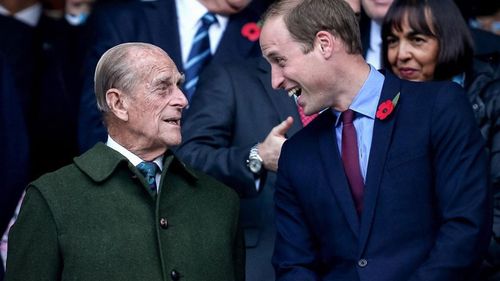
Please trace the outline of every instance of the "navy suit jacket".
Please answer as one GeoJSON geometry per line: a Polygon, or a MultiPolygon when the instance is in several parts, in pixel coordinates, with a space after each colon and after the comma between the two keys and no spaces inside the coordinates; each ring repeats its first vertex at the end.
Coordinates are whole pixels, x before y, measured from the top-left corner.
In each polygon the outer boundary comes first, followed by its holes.
{"type": "Polygon", "coordinates": [[[272,128],[290,116],[294,117],[294,123],[287,133],[288,138],[302,128],[294,99],[287,96],[285,92],[272,90],[270,66],[261,56],[244,64],[223,64],[209,66],[201,77],[189,109],[185,113],[182,123],[183,143],[176,152],[179,157],[194,167],[211,175],[234,189],[242,196],[240,212],[240,222],[245,232],[245,243],[247,247],[247,281],[274,281],[271,259],[275,236],[273,196],[276,174],[269,171],[262,180],[259,192],[256,191],[255,178],[246,165],[250,149],[255,144],[264,140],[272,128]]]}
{"type": "Polygon", "coordinates": [[[280,160],[275,198],[278,233],[273,260],[277,273],[277,280],[338,280],[401,281],[405,280],[446,281],[470,280],[488,243],[491,229],[491,205],[487,182],[488,174],[483,141],[462,88],[450,82],[417,83],[400,80],[387,73],[380,101],[392,100],[400,91],[399,102],[390,116],[384,120],[375,120],[373,136],[364,192],[364,209],[358,218],[343,168],[334,130],[335,115],[329,109],[284,144],[280,160]]]}
{"type": "MultiPolygon", "coordinates": [[[[29,150],[28,135],[19,91],[14,82],[11,66],[5,58],[4,53],[0,50],[0,176],[1,180],[0,185],[0,235],[3,235],[8,226],[23,191],[29,180],[29,150]]],[[[4,270],[3,265],[0,265],[0,280],[3,280],[4,270]]]]}
{"type": "MultiPolygon", "coordinates": [[[[140,1],[136,0],[123,3],[113,3],[95,11],[90,23],[96,31],[91,40],[93,44],[87,59],[82,97],[81,98],[79,121],[79,143],[81,152],[85,151],[99,141],[105,141],[107,133],[102,123],[101,113],[97,110],[95,97],[93,89],[93,78],[96,64],[102,54],[110,48],[121,43],[130,42],[144,42],[154,44],[166,51],[178,67],[183,73],[181,49],[175,2],[174,0],[140,1]]],[[[244,24],[258,21],[261,13],[255,6],[251,6],[237,14],[230,16],[228,24],[217,49],[212,59],[212,63],[219,63],[235,61],[250,57],[256,57],[261,55],[258,41],[251,41],[241,35],[241,30],[244,24]]]]}

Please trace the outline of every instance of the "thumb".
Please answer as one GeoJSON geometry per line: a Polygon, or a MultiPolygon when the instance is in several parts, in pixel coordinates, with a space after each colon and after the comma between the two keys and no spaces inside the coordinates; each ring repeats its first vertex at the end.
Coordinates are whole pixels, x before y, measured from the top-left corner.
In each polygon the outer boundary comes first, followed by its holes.
{"type": "Polygon", "coordinates": [[[287,117],[287,118],[278,125],[273,128],[273,130],[275,134],[284,136],[293,124],[293,118],[290,116],[287,117]]]}

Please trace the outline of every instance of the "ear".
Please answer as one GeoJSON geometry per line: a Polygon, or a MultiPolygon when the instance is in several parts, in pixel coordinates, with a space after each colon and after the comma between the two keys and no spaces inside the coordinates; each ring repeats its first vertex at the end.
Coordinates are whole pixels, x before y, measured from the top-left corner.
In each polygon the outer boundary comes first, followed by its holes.
{"type": "Polygon", "coordinates": [[[106,91],[106,100],[107,104],[110,109],[110,110],[115,116],[123,121],[128,121],[129,116],[128,115],[128,107],[126,99],[127,98],[125,94],[120,90],[113,88],[106,91]]]}
{"type": "Polygon", "coordinates": [[[318,31],[316,35],[315,40],[315,44],[318,48],[319,52],[326,58],[327,58],[331,57],[333,53],[336,49],[336,45],[338,40],[329,32],[325,31],[318,31]]]}

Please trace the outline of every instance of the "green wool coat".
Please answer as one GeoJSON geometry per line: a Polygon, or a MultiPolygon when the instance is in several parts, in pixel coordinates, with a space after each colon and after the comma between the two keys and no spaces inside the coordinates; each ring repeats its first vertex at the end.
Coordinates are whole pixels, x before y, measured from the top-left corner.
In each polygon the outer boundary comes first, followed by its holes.
{"type": "Polygon", "coordinates": [[[74,159],[74,163],[42,177],[29,185],[18,219],[10,232],[6,281],[56,280],[101,281],[126,280],[143,281],[166,280],[203,281],[244,280],[244,248],[241,233],[238,226],[239,199],[232,190],[209,177],[188,168],[172,155],[166,156],[158,195],[150,192],[143,176],[125,157],[100,142],[85,154],[74,159]]]}

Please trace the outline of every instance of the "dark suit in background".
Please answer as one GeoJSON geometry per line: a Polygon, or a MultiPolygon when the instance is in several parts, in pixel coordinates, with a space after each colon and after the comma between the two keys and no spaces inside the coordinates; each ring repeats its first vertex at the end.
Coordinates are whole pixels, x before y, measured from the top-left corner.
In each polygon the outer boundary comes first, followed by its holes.
{"type": "MultiPolygon", "coordinates": [[[[23,191],[28,182],[29,174],[29,147],[27,130],[19,94],[18,90],[15,86],[12,72],[3,54],[0,51],[0,164],[0,178],[2,179],[0,185],[0,235],[3,235],[8,225],[23,191]]],[[[3,280],[3,265],[0,265],[0,280],[3,280]]]]}
{"type": "Polygon", "coordinates": [[[345,174],[334,130],[335,116],[330,109],[284,144],[280,160],[275,199],[276,204],[278,233],[274,263],[282,275],[280,280],[360,280],[381,281],[408,280],[445,281],[472,280],[488,244],[491,225],[491,203],[489,198],[487,164],[483,141],[462,88],[452,83],[420,83],[406,82],[387,73],[379,102],[391,100],[400,92],[399,101],[391,115],[385,120],[375,119],[371,149],[364,190],[363,211],[358,219],[345,174]]]}
{"type": "MultiPolygon", "coordinates": [[[[78,128],[80,151],[84,151],[93,146],[96,142],[105,140],[106,134],[101,118],[96,106],[93,88],[93,71],[99,57],[108,49],[120,43],[129,42],[142,42],[151,43],[158,46],[167,52],[182,72],[182,58],[175,2],[174,0],[159,0],[155,1],[128,1],[124,3],[114,3],[95,10],[92,28],[96,30],[92,39],[93,45],[88,57],[85,72],[83,91],[81,99],[78,128]]],[[[260,56],[260,49],[257,41],[251,41],[241,35],[241,30],[244,24],[258,21],[261,13],[260,5],[250,5],[245,10],[229,17],[229,21],[217,49],[212,59],[213,63],[231,62],[250,57],[260,56]]]]}
{"type": "Polygon", "coordinates": [[[275,239],[274,210],[272,200],[276,174],[270,171],[262,178],[259,192],[257,192],[255,178],[246,165],[250,150],[253,145],[264,140],[273,127],[279,124],[289,116],[293,117],[295,121],[288,132],[289,137],[302,128],[295,101],[282,91],[272,90],[270,76],[270,66],[263,58],[257,58],[243,64],[225,64],[208,67],[201,78],[190,107],[185,114],[182,125],[183,143],[176,152],[184,161],[209,174],[236,190],[243,198],[241,202],[241,216],[240,221],[244,229],[247,251],[246,264],[247,280],[254,281],[274,280],[271,258],[275,239]]]}
{"type": "Polygon", "coordinates": [[[76,125],[79,97],[81,68],[85,46],[83,34],[84,26],[75,27],[71,26],[63,19],[55,19],[42,14],[36,26],[30,26],[12,17],[0,16],[0,32],[3,36],[0,49],[6,56],[6,61],[12,70],[14,82],[22,108],[22,113],[27,124],[31,148],[31,161],[29,165],[31,169],[30,179],[33,179],[46,172],[51,171],[70,163],[72,158],[77,154],[76,125]]]}

